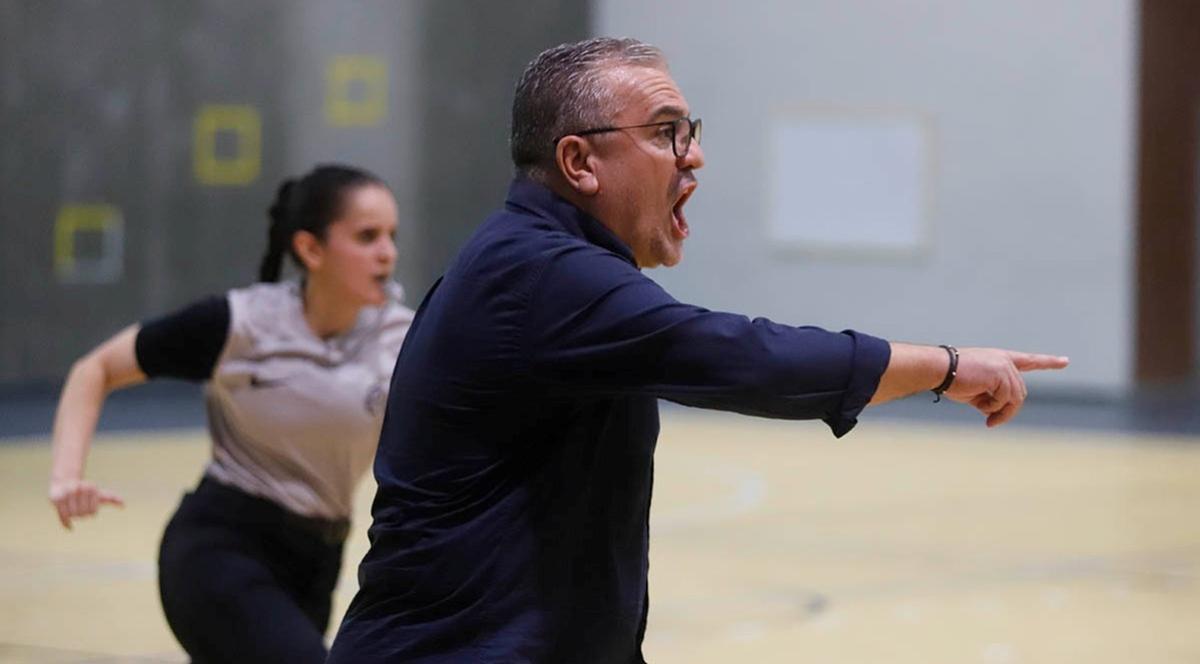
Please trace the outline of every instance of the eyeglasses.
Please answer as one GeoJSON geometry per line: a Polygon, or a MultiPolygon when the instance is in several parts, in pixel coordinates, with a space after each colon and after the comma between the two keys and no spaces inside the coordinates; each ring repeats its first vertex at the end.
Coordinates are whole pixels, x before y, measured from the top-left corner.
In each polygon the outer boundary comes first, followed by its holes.
{"type": "Polygon", "coordinates": [[[622,130],[662,126],[670,128],[670,135],[674,155],[678,159],[685,157],[688,153],[693,140],[698,144],[701,139],[702,127],[701,118],[683,117],[673,120],[626,126],[603,127],[568,133],[553,140],[555,145],[566,136],[584,136],[622,130]]]}

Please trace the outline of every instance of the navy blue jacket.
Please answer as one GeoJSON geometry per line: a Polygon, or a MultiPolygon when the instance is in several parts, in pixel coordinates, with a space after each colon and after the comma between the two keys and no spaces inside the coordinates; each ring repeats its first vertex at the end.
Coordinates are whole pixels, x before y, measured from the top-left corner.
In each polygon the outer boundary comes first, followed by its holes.
{"type": "Polygon", "coordinates": [[[823,418],[838,437],[849,431],[874,392],[890,357],[887,342],[864,334],[789,326],[680,303],[638,270],[629,249],[596,220],[537,183],[519,178],[511,187],[505,208],[487,219],[422,303],[396,365],[375,466],[379,489],[372,509],[371,546],[359,569],[360,587],[335,640],[329,662],[640,662],[647,609],[648,524],[660,398],[686,405],[788,419],[823,418]]]}

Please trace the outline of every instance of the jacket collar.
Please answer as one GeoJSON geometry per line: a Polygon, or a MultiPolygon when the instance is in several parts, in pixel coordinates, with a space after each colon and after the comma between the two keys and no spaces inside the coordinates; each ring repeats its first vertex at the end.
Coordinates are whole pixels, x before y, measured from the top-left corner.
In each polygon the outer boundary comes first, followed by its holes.
{"type": "Polygon", "coordinates": [[[506,209],[513,212],[522,212],[552,221],[569,233],[617,254],[636,267],[636,261],[630,248],[598,220],[538,182],[523,176],[517,176],[510,185],[506,202],[506,209]]]}

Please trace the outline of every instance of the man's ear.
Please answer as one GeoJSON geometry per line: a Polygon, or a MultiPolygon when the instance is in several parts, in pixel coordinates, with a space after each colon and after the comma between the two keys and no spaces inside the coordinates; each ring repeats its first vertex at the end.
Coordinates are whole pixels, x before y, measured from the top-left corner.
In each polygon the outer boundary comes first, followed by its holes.
{"type": "Polygon", "coordinates": [[[568,186],[583,196],[593,196],[599,191],[599,183],[595,168],[597,159],[590,143],[581,137],[568,135],[560,140],[556,145],[555,154],[556,164],[568,186]]]}
{"type": "Polygon", "coordinates": [[[301,230],[292,234],[292,247],[296,256],[300,259],[307,271],[318,269],[323,261],[324,248],[319,238],[309,231],[301,230]]]}

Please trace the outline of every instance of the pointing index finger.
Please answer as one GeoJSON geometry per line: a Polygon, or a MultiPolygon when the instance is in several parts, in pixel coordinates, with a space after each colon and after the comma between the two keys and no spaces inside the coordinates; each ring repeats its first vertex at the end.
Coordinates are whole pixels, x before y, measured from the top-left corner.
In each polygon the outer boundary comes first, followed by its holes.
{"type": "Polygon", "coordinates": [[[1011,352],[1010,357],[1017,369],[1021,371],[1043,370],[1054,369],[1061,369],[1069,366],[1069,358],[1065,356],[1016,352],[1011,352]]]}

